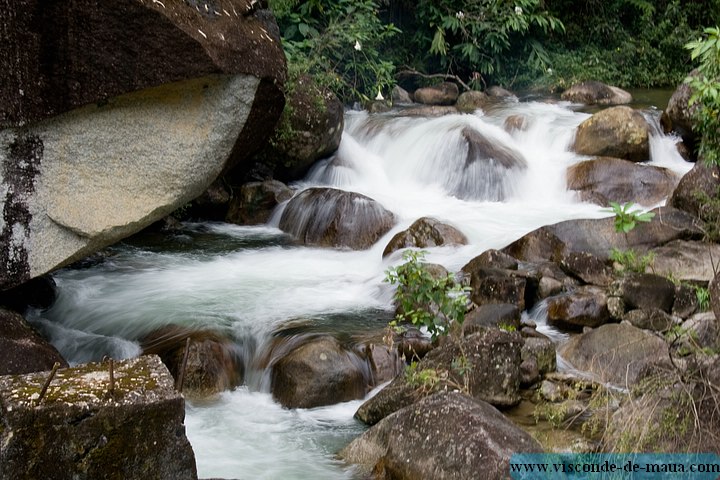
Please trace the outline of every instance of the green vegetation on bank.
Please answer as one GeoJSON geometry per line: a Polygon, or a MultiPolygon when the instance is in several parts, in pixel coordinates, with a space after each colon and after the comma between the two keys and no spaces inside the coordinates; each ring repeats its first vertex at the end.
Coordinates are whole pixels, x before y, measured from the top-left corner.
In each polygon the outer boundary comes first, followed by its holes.
{"type": "MultiPolygon", "coordinates": [[[[678,85],[693,66],[683,47],[700,36],[705,26],[720,17],[720,2],[716,0],[587,0],[580,2],[572,0],[309,0],[269,0],[279,24],[291,70],[310,73],[347,103],[374,99],[379,92],[385,97],[396,82],[410,89],[428,82],[427,75],[453,77],[476,89],[495,84],[513,88],[540,87],[553,90],[566,88],[579,81],[593,79],[623,87],[668,87],[678,85]]],[[[705,61],[701,54],[692,57],[705,61]]]]}

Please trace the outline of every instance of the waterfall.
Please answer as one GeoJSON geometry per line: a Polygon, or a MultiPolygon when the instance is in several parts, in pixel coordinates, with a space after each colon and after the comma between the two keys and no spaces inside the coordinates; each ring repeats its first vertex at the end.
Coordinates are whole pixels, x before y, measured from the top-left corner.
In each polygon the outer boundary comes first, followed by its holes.
{"type": "MultiPolygon", "coordinates": [[[[316,164],[307,177],[295,185],[300,191],[314,187],[330,187],[365,195],[392,213],[395,224],[367,250],[303,246],[279,229],[284,205],[267,226],[243,227],[218,223],[188,224],[158,247],[151,239],[135,240],[111,248],[97,264],[81,269],[64,269],[55,275],[60,297],[50,310],[33,312],[31,320],[47,333],[69,362],[82,362],[109,354],[117,358],[138,355],[140,338],[168,324],[222,333],[235,341],[244,353],[246,384],[205,404],[188,404],[187,432],[195,450],[201,477],[296,478],[353,478],[332,456],[337,448],[364,429],[351,418],[360,401],[309,410],[286,410],[277,405],[270,396],[262,367],[252,370],[280,332],[291,327],[298,331],[329,333],[353,337],[380,330],[392,316],[392,289],[383,280],[387,268],[400,262],[399,253],[383,258],[382,253],[391,237],[421,217],[430,215],[461,230],[469,240],[468,246],[430,248],[427,259],[455,271],[488,248],[501,248],[539,226],[574,218],[597,218],[610,215],[597,205],[579,202],[565,187],[565,168],[585,159],[570,150],[576,127],[590,115],[574,111],[568,103],[504,103],[483,114],[456,114],[435,118],[408,117],[399,112],[373,115],[348,111],[341,146],[335,155],[316,164]],[[521,114],[523,128],[506,131],[503,127],[507,119],[521,114]]],[[[673,140],[657,131],[651,137],[652,162],[683,174],[691,167],[678,156],[673,140]]],[[[374,210],[359,204],[354,216],[375,215],[374,210]]],[[[300,210],[292,212],[293,224],[309,222],[300,210]]]]}

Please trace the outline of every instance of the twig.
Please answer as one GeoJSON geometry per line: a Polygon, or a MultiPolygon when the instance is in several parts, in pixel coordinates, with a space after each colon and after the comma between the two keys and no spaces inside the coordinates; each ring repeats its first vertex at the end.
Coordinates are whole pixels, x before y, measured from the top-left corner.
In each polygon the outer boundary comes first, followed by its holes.
{"type": "Polygon", "coordinates": [[[181,368],[178,374],[178,378],[176,384],[176,389],[178,392],[182,392],[184,384],[184,380],[189,354],[190,343],[191,341],[190,337],[187,337],[184,352],[181,368]]]}
{"type": "Polygon", "coordinates": [[[40,403],[44,397],[48,389],[51,382],[60,366],[60,362],[55,362],[50,372],[50,373],[43,386],[36,402],[36,405],[40,403]]]}
{"type": "Polygon", "coordinates": [[[109,395],[114,395],[115,388],[114,367],[114,362],[112,358],[110,358],[109,361],[109,387],[108,391],[109,395]]]}
{"type": "Polygon", "coordinates": [[[452,74],[425,74],[413,69],[403,70],[397,72],[395,76],[400,76],[404,75],[409,76],[418,76],[424,78],[437,78],[452,79],[456,81],[463,86],[466,91],[474,90],[470,86],[465,83],[459,76],[452,74]]]}

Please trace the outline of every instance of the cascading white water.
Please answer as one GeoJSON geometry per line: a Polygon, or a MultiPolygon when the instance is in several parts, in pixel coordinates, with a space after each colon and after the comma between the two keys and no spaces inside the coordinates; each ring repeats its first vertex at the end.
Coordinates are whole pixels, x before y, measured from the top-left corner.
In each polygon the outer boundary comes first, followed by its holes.
{"type": "MultiPolygon", "coordinates": [[[[382,252],[390,237],[422,216],[431,216],[458,228],[469,238],[469,246],[431,249],[427,259],[455,270],[488,248],[501,248],[536,227],[572,218],[595,218],[609,215],[596,205],[577,202],[565,188],[565,168],[583,159],[569,151],[576,126],[589,115],[571,110],[568,104],[531,103],[504,104],[483,115],[451,115],[432,119],[350,112],[346,117],[346,130],[336,156],[318,164],[299,188],[325,185],[369,195],[395,214],[398,224],[372,247],[363,251],[334,250],[297,246],[276,227],[279,217],[265,227],[243,227],[221,224],[186,225],[184,232],[169,239],[161,249],[149,244],[118,247],[101,264],[80,270],[63,270],[56,275],[60,298],[50,310],[35,313],[34,321],[50,335],[54,343],[71,362],[82,362],[109,354],[117,358],[139,353],[138,338],[168,323],[222,330],[247,347],[248,359],[277,330],[289,324],[329,331],[358,331],[378,329],[387,321],[391,307],[392,290],[382,282],[386,268],[400,261],[398,253],[383,260],[382,252]],[[497,165],[473,178],[490,178],[502,184],[497,189],[468,185],[462,173],[467,173],[468,143],[460,135],[469,128],[525,161],[523,168],[511,168],[499,179],[497,165]],[[528,129],[507,133],[501,128],[508,115],[525,115],[528,129]],[[504,201],[476,200],[501,195],[504,201]]],[[[352,473],[333,459],[333,452],[364,429],[351,418],[359,402],[308,410],[285,410],[276,405],[259,380],[211,401],[187,406],[187,433],[195,449],[200,477],[255,478],[352,478],[352,473]]],[[[674,141],[655,132],[651,143],[653,162],[684,174],[691,167],[675,152],[674,141]]]]}

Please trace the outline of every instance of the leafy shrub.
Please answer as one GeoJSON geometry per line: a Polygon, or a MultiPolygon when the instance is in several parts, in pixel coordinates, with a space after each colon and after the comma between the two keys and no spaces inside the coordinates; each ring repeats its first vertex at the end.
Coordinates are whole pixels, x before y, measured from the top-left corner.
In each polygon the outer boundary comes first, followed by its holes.
{"type": "Polygon", "coordinates": [[[639,209],[631,210],[634,204],[630,202],[621,205],[616,202],[610,202],[611,209],[609,211],[615,214],[614,226],[616,231],[619,232],[627,233],[634,229],[638,223],[643,222],[643,223],[650,222],[655,215],[653,212],[643,212],[639,209]]]}
{"type": "Polygon", "coordinates": [[[686,48],[691,50],[691,59],[700,61],[699,71],[700,75],[696,77],[689,77],[685,80],[694,90],[689,102],[690,106],[696,105],[693,114],[696,129],[700,137],[698,154],[709,164],[720,165],[720,31],[717,27],[704,29],[704,37],[687,44],[686,48]]]}
{"type": "Polygon", "coordinates": [[[425,326],[433,339],[443,334],[447,334],[451,323],[463,324],[468,302],[467,297],[469,289],[457,283],[451,274],[436,279],[428,270],[423,262],[425,252],[421,251],[406,250],[403,255],[404,263],[396,267],[392,267],[387,270],[385,281],[393,285],[397,285],[394,298],[399,308],[399,312],[396,318],[396,323],[406,321],[418,326],[425,326]]]}
{"type": "Polygon", "coordinates": [[[640,256],[632,249],[624,250],[620,250],[616,248],[612,248],[610,252],[610,259],[617,264],[620,270],[624,272],[629,272],[644,273],[648,267],[653,265],[655,258],[654,252],[649,252],[644,255],[640,256]]]}

